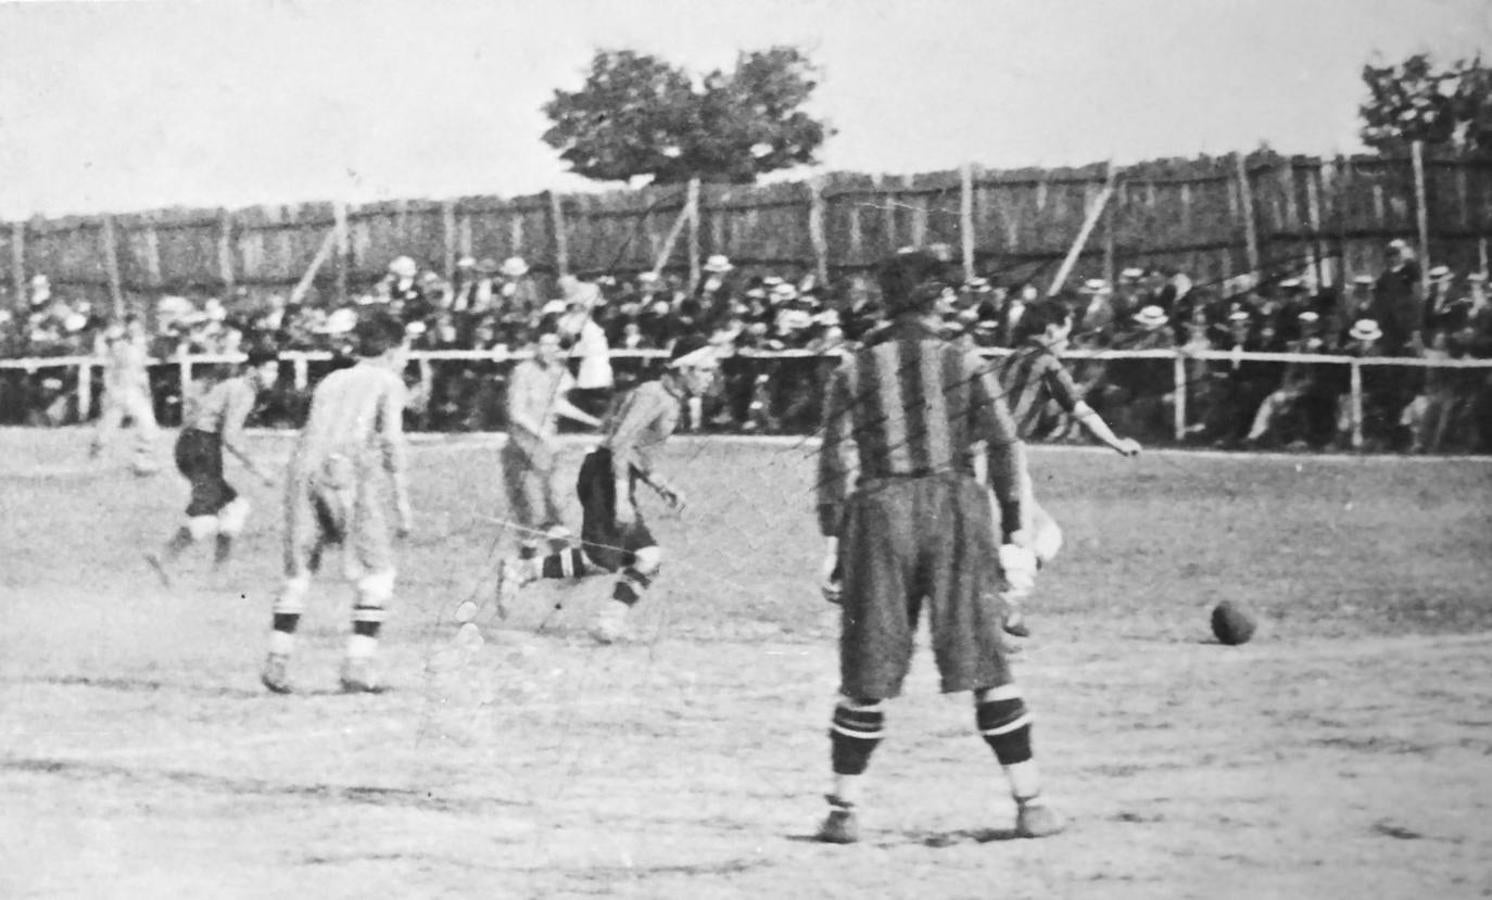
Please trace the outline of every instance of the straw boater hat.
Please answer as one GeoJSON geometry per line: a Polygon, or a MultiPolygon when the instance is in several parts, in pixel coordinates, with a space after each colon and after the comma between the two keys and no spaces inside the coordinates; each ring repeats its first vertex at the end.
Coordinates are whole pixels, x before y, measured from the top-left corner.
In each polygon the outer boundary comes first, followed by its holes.
{"type": "Polygon", "coordinates": [[[1475,272],[1467,274],[1466,278],[1467,281],[1473,283],[1485,283],[1488,279],[1488,274],[1485,272],[1475,272]]]}
{"type": "Polygon", "coordinates": [[[1109,286],[1106,280],[1097,278],[1093,278],[1085,281],[1079,292],[1086,294],[1099,294],[1109,292],[1109,286]]]}
{"type": "Polygon", "coordinates": [[[1383,337],[1383,333],[1377,322],[1371,319],[1363,319],[1356,321],[1349,332],[1349,337],[1355,340],[1366,342],[1378,340],[1383,337]]]}
{"type": "Polygon", "coordinates": [[[1148,330],[1158,329],[1168,322],[1169,318],[1160,306],[1151,305],[1145,307],[1133,316],[1133,320],[1148,330]]]}
{"type": "Polygon", "coordinates": [[[1297,278],[1288,278],[1280,282],[1280,287],[1287,290],[1297,290],[1302,289],[1303,285],[1301,279],[1297,278]]]}
{"type": "Polygon", "coordinates": [[[703,267],[704,270],[709,272],[720,273],[731,271],[734,267],[730,262],[727,256],[720,254],[716,254],[709,257],[703,267]]]}
{"type": "Polygon", "coordinates": [[[476,259],[474,257],[467,255],[468,256],[463,256],[457,261],[456,266],[459,269],[468,269],[476,267],[477,263],[476,259]]]}
{"type": "Polygon", "coordinates": [[[1431,268],[1428,272],[1428,278],[1433,282],[1449,281],[1451,278],[1451,273],[1449,267],[1442,265],[1431,268]]]}
{"type": "Polygon", "coordinates": [[[513,278],[520,277],[528,273],[529,269],[528,264],[520,257],[515,256],[507,258],[503,263],[500,270],[502,275],[513,278]]]}
{"type": "Polygon", "coordinates": [[[391,261],[388,268],[390,273],[402,278],[412,278],[416,276],[418,272],[418,267],[415,261],[411,257],[405,256],[400,256],[391,261]]]}
{"type": "Polygon", "coordinates": [[[772,287],[770,297],[775,302],[784,302],[793,300],[797,298],[798,294],[797,288],[791,284],[780,282],[772,287]]]}
{"type": "Polygon", "coordinates": [[[1353,280],[1354,284],[1360,286],[1369,287],[1373,286],[1375,282],[1373,277],[1369,275],[1358,275],[1353,280]]]}
{"type": "Polygon", "coordinates": [[[1240,309],[1232,312],[1229,316],[1230,322],[1237,323],[1244,323],[1250,321],[1252,317],[1248,311],[1240,309]]]}
{"type": "Polygon", "coordinates": [[[993,291],[987,278],[979,277],[975,277],[967,280],[963,286],[966,291],[977,293],[988,293],[993,291]]]}
{"type": "Polygon", "coordinates": [[[555,299],[546,302],[540,311],[540,314],[545,316],[552,315],[557,315],[565,313],[568,307],[565,300],[555,299]]]}

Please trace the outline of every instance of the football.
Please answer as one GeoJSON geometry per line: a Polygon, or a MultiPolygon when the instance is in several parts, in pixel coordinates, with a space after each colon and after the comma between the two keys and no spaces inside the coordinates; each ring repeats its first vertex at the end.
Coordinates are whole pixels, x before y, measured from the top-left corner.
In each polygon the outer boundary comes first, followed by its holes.
{"type": "Polygon", "coordinates": [[[1257,627],[1257,622],[1254,616],[1240,604],[1224,600],[1214,607],[1211,618],[1212,631],[1218,640],[1225,645],[1238,645],[1248,642],[1253,636],[1257,627]]]}

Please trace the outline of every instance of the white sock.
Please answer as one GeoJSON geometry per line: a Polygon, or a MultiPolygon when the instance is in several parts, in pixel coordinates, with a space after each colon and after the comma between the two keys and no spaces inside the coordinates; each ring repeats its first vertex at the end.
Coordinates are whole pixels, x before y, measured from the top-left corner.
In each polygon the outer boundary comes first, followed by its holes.
{"type": "Polygon", "coordinates": [[[1010,786],[1012,794],[1019,804],[1039,797],[1041,787],[1039,773],[1035,759],[1020,763],[1004,766],[1004,771],[1010,786]]]}
{"type": "Polygon", "coordinates": [[[279,655],[289,655],[294,648],[295,634],[272,629],[269,644],[269,653],[279,655]]]}
{"type": "Polygon", "coordinates": [[[862,795],[863,783],[863,775],[849,775],[835,773],[832,794],[843,803],[854,805],[858,804],[862,795]]]}
{"type": "Polygon", "coordinates": [[[351,659],[367,659],[374,656],[377,648],[378,638],[366,635],[353,634],[349,636],[347,647],[347,656],[351,659]]]}

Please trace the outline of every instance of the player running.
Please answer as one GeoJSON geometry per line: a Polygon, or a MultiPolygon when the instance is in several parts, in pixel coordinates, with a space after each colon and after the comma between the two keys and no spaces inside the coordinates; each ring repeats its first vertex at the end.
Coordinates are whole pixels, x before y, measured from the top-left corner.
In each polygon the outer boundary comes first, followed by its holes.
{"type": "Polygon", "coordinates": [[[894,322],[871,343],[853,354],[834,373],[825,396],[818,488],[819,524],[843,574],[842,590],[828,598],[841,604],[840,699],[834,710],[830,734],[834,786],[818,839],[834,844],[858,841],[857,811],[863,774],[885,731],[884,702],[899,695],[910,665],[919,615],[925,604],[943,693],[973,692],[976,727],[1002,767],[1018,809],[1016,833],[1030,838],[1061,831],[1061,817],[1040,801],[1040,779],[1031,748],[1031,719],[1009,667],[1002,635],[999,589],[1034,579],[1035,563],[1017,527],[1025,520],[1024,451],[993,376],[978,356],[942,339],[937,305],[946,287],[942,262],[928,253],[904,253],[883,263],[879,275],[883,299],[894,322]],[[1001,512],[994,514],[990,492],[975,476],[974,446],[981,441],[988,447],[989,479],[1001,512]],[[848,482],[858,456],[858,478],[852,489],[848,482]]]}
{"type": "Polygon", "coordinates": [[[581,547],[538,558],[504,561],[498,587],[499,604],[505,607],[521,587],[540,578],[581,578],[607,573],[619,573],[611,597],[597,617],[590,632],[597,642],[610,644],[624,638],[628,614],[645,593],[660,569],[664,555],[636,507],[635,489],[639,481],[648,485],[676,511],[685,505],[684,495],[655,470],[652,455],[674,432],[681,416],[681,404],[689,398],[702,395],[709,387],[719,367],[715,349],[700,335],[688,335],[675,342],[666,371],[659,379],[642,382],[627,395],[610,421],[601,444],[584,458],[576,484],[583,513],[581,547]]]}
{"type": "MultiPolygon", "coordinates": [[[[1082,399],[1080,392],[1058,355],[1067,348],[1073,325],[1072,310],[1059,300],[1044,300],[1028,305],[1021,322],[1025,341],[1012,353],[993,365],[1018,434],[1022,441],[1038,440],[1050,434],[1061,421],[1063,411],[1077,421],[1095,438],[1123,456],[1132,457],[1142,452],[1140,444],[1132,439],[1118,437],[1097,412],[1082,399]]],[[[1062,531],[1053,518],[1036,501],[1029,475],[1023,479],[1025,526],[1039,567],[1052,562],[1062,545],[1062,531]]],[[[1029,592],[1013,589],[1006,593],[1006,632],[1018,637],[1030,636],[1021,607],[1029,592]]],[[[996,462],[993,455],[1001,449],[991,446],[989,464],[992,472],[996,462]]]]}
{"type": "Polygon", "coordinates": [[[102,336],[99,348],[104,356],[102,410],[90,449],[92,458],[99,457],[128,417],[135,431],[133,470],[137,475],[150,475],[158,471],[159,465],[155,457],[159,428],[154,412],[148,369],[150,359],[144,327],[138,316],[129,313],[121,324],[110,327],[102,336]]]}
{"type": "Polygon", "coordinates": [[[560,353],[559,334],[546,331],[535,340],[533,357],[518,364],[512,372],[507,393],[508,440],[500,452],[505,491],[512,519],[521,530],[520,559],[528,560],[538,556],[541,536],[556,537],[563,534],[562,517],[555,487],[557,421],[561,416],[597,428],[602,422],[570,403],[566,396],[577,384],[560,353]]]}
{"type": "Polygon", "coordinates": [[[233,454],[268,487],[275,481],[258,466],[248,453],[244,440],[244,427],[261,391],[273,385],[278,376],[278,355],[271,349],[252,349],[236,375],[216,385],[188,412],[174,449],[177,468],[191,484],[191,498],[186,510],[187,520],[157,553],[148,553],[146,558],[168,588],[171,583],[170,569],[181,553],[198,540],[216,537],[215,567],[221,567],[230,559],[234,538],[241,533],[251,508],[248,499],[239,495],[224,477],[224,450],[233,454]]]}
{"type": "Polygon", "coordinates": [[[261,674],[262,684],[275,693],[289,693],[288,662],[313,575],[318,570],[326,546],[342,544],[345,576],[356,585],[357,596],[352,611],[352,629],[341,674],[341,688],[347,692],[372,692],[381,689],[373,665],[380,630],[393,592],[396,575],[393,536],[407,536],[412,525],[402,421],[406,394],[402,373],[409,357],[405,325],[389,314],[374,314],[358,321],[355,332],[357,364],[330,374],[314,389],[309,416],[296,444],[289,465],[285,506],[284,585],[274,604],[268,655],[261,674]],[[390,488],[398,522],[391,529],[386,507],[390,488]]]}

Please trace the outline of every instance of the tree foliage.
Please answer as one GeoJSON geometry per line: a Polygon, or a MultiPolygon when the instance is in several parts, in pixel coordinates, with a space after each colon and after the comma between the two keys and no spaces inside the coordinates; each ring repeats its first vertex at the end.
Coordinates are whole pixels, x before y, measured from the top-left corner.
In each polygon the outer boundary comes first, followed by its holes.
{"type": "Polygon", "coordinates": [[[1465,151],[1492,153],[1492,68],[1484,66],[1479,56],[1438,67],[1428,54],[1415,54],[1398,64],[1364,66],[1362,77],[1368,89],[1368,99],[1358,107],[1363,124],[1360,134],[1365,144],[1382,152],[1402,151],[1415,140],[1465,151]]]}
{"type": "Polygon", "coordinates": [[[558,90],[542,109],[553,124],[542,137],[578,175],[605,181],[651,176],[654,183],[678,183],[697,176],[711,182],[750,183],[763,173],[816,162],[815,152],[833,130],[803,109],[817,86],[818,71],[801,49],[778,45],[763,51],[740,53],[733,71],[714,70],[699,78],[656,57],[625,50],[600,50],[594,55],[585,84],[577,91],[558,90]]]}

